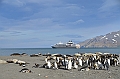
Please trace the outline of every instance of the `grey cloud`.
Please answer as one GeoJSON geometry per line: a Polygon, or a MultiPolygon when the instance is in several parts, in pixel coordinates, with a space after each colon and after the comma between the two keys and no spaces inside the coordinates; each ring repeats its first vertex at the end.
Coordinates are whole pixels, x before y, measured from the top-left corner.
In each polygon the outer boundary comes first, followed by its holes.
{"type": "Polygon", "coordinates": [[[0,35],[0,37],[7,37],[4,35],[0,35]]]}
{"type": "Polygon", "coordinates": [[[23,32],[15,31],[2,31],[10,34],[19,34],[23,32]]]}
{"type": "Polygon", "coordinates": [[[10,34],[18,34],[22,33],[17,31],[14,31],[10,32],[10,34]]]}
{"type": "Polygon", "coordinates": [[[59,36],[56,37],[63,37],[74,38],[82,38],[84,36],[78,35],[63,35],[59,36]]]}
{"type": "MultiPolygon", "coordinates": [[[[25,35],[27,35],[23,33],[18,31],[4,31],[2,32],[7,33],[11,35],[12,36],[16,36],[25,35]]],[[[3,34],[2,36],[4,36],[3,34]]]]}
{"type": "Polygon", "coordinates": [[[13,1],[9,0],[3,0],[2,2],[6,4],[13,5],[19,7],[23,6],[24,4],[24,2],[19,0],[11,0],[13,1]]]}

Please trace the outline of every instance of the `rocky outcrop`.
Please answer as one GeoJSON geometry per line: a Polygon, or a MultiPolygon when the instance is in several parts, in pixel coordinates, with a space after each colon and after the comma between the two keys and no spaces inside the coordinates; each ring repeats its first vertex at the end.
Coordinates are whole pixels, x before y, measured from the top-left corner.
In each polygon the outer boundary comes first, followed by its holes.
{"type": "Polygon", "coordinates": [[[81,47],[89,48],[94,47],[94,48],[105,47],[119,47],[120,45],[120,31],[116,31],[118,32],[112,32],[105,35],[98,36],[94,38],[90,39],[87,40],[80,43],[78,43],[82,46],[81,47]]]}

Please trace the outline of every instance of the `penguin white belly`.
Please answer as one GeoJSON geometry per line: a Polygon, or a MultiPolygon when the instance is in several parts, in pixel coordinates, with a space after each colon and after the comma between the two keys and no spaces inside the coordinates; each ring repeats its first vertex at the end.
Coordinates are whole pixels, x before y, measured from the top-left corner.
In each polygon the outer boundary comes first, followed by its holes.
{"type": "Polygon", "coordinates": [[[68,62],[68,70],[72,69],[72,63],[70,59],[68,62]]]}
{"type": "Polygon", "coordinates": [[[79,59],[79,65],[82,66],[82,61],[83,60],[79,59]]]}

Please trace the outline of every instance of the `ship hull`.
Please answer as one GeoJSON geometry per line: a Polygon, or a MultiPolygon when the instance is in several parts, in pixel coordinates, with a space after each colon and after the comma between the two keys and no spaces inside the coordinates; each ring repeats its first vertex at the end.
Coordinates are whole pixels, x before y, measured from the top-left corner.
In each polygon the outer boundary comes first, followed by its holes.
{"type": "Polygon", "coordinates": [[[57,49],[76,49],[76,47],[58,47],[52,46],[52,48],[57,49]]]}

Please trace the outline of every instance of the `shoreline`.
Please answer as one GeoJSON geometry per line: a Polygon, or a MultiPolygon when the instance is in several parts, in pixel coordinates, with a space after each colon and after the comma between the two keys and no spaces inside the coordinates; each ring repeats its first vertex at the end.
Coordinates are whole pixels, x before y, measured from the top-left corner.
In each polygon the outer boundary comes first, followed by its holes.
{"type": "Polygon", "coordinates": [[[79,52],[83,53],[87,53],[92,52],[90,53],[101,52],[106,52],[114,54],[119,54],[120,49],[118,48],[109,49],[107,48],[101,49],[103,48],[96,49],[98,48],[88,48],[74,49],[59,49],[45,48],[0,48],[0,55],[4,56],[8,56],[13,53],[27,53],[28,54],[39,53],[39,52],[43,54],[50,52],[52,54],[56,53],[67,54],[69,51],[69,54],[73,54],[79,52]]]}

